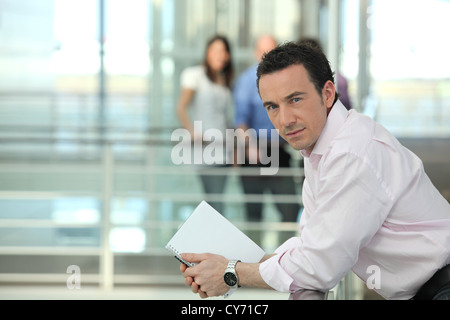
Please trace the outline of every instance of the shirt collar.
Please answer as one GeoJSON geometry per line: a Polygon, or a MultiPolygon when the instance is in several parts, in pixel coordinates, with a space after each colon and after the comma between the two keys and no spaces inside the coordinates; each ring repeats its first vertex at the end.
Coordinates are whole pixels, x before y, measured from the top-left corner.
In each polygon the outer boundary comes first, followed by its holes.
{"type": "Polygon", "coordinates": [[[317,168],[318,163],[323,155],[328,151],[331,142],[342,125],[347,117],[349,112],[341,102],[339,99],[335,104],[332,108],[329,114],[325,125],[311,153],[309,154],[304,150],[301,151],[302,155],[307,158],[309,157],[313,165],[317,168]]]}

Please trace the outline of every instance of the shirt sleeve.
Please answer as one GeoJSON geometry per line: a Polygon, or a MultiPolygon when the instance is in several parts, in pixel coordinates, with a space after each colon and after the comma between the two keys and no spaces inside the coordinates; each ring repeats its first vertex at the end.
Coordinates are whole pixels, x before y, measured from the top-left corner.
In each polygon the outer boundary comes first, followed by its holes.
{"type": "Polygon", "coordinates": [[[195,67],[191,67],[184,70],[181,75],[181,87],[183,88],[195,90],[198,88],[199,82],[199,71],[201,71],[201,69],[195,67]]]}
{"type": "Polygon", "coordinates": [[[357,261],[359,250],[367,244],[383,223],[392,205],[386,185],[380,176],[371,167],[356,155],[348,153],[338,155],[331,159],[324,159],[314,188],[315,194],[309,197],[314,198],[314,205],[304,204],[309,218],[304,224],[299,237],[291,238],[276,250],[276,255],[262,263],[260,267],[261,275],[268,285],[279,291],[292,293],[301,289],[326,291],[334,287],[351,269],[357,261]]]}

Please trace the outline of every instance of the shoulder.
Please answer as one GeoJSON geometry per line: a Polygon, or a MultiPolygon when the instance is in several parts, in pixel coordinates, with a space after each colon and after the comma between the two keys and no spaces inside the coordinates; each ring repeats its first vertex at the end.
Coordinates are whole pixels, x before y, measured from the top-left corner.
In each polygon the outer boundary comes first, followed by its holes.
{"type": "Polygon", "coordinates": [[[375,122],[369,118],[352,110],[340,125],[339,129],[333,132],[333,137],[325,150],[322,145],[323,157],[321,162],[323,168],[336,165],[334,161],[348,161],[347,157],[361,160],[365,162],[371,149],[375,127],[375,122]]]}
{"type": "Polygon", "coordinates": [[[247,81],[250,79],[254,79],[256,82],[257,76],[256,77],[257,68],[257,64],[253,65],[244,70],[238,79],[241,79],[247,81]]]}
{"type": "Polygon", "coordinates": [[[248,91],[254,89],[257,93],[257,87],[256,82],[257,78],[256,73],[256,65],[254,65],[244,70],[239,76],[236,81],[234,88],[234,92],[237,93],[241,93],[245,95],[247,95],[248,91]]]}
{"type": "Polygon", "coordinates": [[[202,65],[198,65],[196,66],[189,67],[185,69],[184,69],[181,75],[181,82],[182,86],[190,88],[195,88],[199,81],[204,77],[205,77],[205,70],[203,66],[202,65]]]}
{"type": "Polygon", "coordinates": [[[347,151],[360,150],[366,147],[373,138],[375,132],[376,122],[371,118],[357,112],[353,110],[351,110],[344,124],[338,132],[334,140],[334,144],[340,147],[341,150],[349,150],[347,151]]]}
{"type": "Polygon", "coordinates": [[[330,159],[337,157],[341,157],[345,154],[359,159],[360,161],[365,162],[377,167],[383,167],[385,161],[393,161],[392,156],[401,153],[402,149],[396,138],[386,129],[371,118],[352,110],[341,129],[337,133],[331,144],[328,155],[330,159]]]}
{"type": "Polygon", "coordinates": [[[186,68],[183,70],[183,74],[200,74],[205,73],[205,69],[203,65],[194,65],[196,66],[191,66],[186,68]]]}

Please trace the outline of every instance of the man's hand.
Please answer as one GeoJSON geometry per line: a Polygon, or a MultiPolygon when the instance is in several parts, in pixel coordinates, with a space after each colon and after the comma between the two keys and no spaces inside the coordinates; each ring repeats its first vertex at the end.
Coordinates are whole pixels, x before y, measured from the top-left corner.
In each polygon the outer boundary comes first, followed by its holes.
{"type": "MultiPolygon", "coordinates": [[[[201,298],[207,298],[208,296],[202,291],[201,291],[199,286],[195,283],[193,278],[188,276],[188,277],[185,278],[185,285],[191,287],[193,293],[198,293],[201,298]]],[[[180,270],[183,274],[185,272],[188,267],[188,266],[183,263],[180,266],[180,270]]]]}
{"type": "Polygon", "coordinates": [[[224,282],[223,278],[228,262],[226,258],[222,256],[208,253],[200,254],[187,253],[182,255],[182,259],[188,262],[197,263],[194,267],[188,267],[183,264],[180,267],[180,271],[182,272],[185,279],[185,284],[190,287],[194,293],[199,293],[200,297],[204,298],[223,295],[230,289],[224,282]]]}

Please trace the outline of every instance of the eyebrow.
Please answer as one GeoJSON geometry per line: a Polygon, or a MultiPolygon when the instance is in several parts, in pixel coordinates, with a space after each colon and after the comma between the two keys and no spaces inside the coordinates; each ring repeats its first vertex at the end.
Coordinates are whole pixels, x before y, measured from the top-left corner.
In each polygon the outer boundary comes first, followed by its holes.
{"type": "MultiPolygon", "coordinates": [[[[305,95],[307,93],[305,92],[295,91],[283,98],[284,101],[287,101],[297,96],[305,95]]],[[[269,105],[274,105],[275,103],[271,101],[267,101],[263,103],[263,106],[266,107],[269,105]]]]}
{"type": "Polygon", "coordinates": [[[306,92],[302,92],[296,91],[292,93],[287,96],[282,100],[287,101],[297,96],[304,95],[306,94],[306,92]]]}

